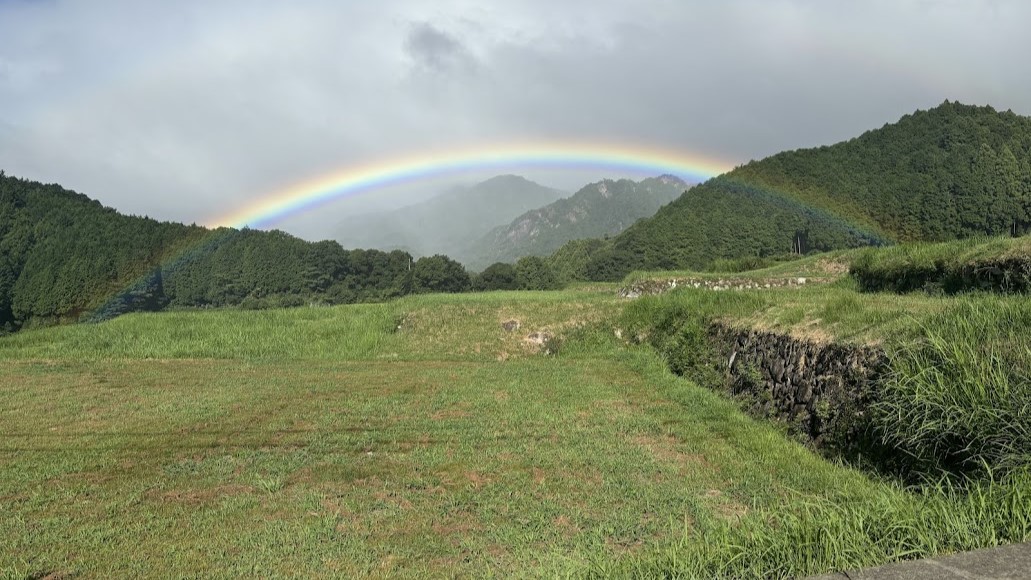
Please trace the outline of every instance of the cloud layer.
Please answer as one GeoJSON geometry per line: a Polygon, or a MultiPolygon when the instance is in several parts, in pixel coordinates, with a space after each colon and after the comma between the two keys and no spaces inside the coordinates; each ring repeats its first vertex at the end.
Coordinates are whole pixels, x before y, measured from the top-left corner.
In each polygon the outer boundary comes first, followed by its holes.
{"type": "MultiPolygon", "coordinates": [[[[1031,40],[1020,28],[1031,20],[1031,5],[1021,1],[874,0],[869,2],[777,0],[508,1],[504,2],[385,0],[371,2],[315,0],[286,3],[125,0],[0,0],[0,167],[10,174],[71,186],[125,212],[202,223],[277,190],[340,168],[417,152],[525,140],[571,139],[642,142],[740,163],[785,149],[831,143],[950,99],[1031,114],[1031,76],[1024,74],[1023,55],[1031,54],[1031,40]]],[[[318,238],[341,212],[356,211],[356,201],[292,225],[295,233],[318,238]]],[[[590,175],[548,176],[568,188],[590,175]]]]}

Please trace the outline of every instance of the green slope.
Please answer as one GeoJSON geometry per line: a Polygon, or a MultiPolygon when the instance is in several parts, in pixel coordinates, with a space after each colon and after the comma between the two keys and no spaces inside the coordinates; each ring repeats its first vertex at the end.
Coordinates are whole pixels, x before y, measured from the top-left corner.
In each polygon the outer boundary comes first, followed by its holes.
{"type": "Polygon", "coordinates": [[[28,326],[112,317],[125,312],[173,307],[245,306],[252,308],[313,302],[344,303],[377,300],[423,291],[463,290],[469,285],[469,278],[460,265],[442,256],[426,257],[414,262],[409,254],[400,251],[346,250],[333,241],[312,243],[279,231],[237,230],[223,227],[216,230],[120,214],[83,195],[63,188],[6,176],[0,171],[0,334],[28,326]]]}
{"type": "MultiPolygon", "coordinates": [[[[161,222],[146,218],[124,216],[82,195],[60,187],[9,177],[0,172],[0,332],[14,329],[33,320],[73,320],[104,303],[106,299],[134,280],[147,275],[169,252],[203,237],[205,230],[201,228],[161,222]]],[[[140,296],[150,309],[165,301],[163,296],[140,296]]]]}
{"type": "Polygon", "coordinates": [[[587,185],[572,196],[523,214],[505,226],[495,228],[474,245],[480,252],[466,264],[478,270],[494,262],[513,262],[524,256],[542,256],[550,254],[570,240],[608,236],[620,233],[639,219],[653,215],[660,207],[681,195],[690,185],[675,176],[662,176],[637,182],[628,179],[608,180],[587,185]]]}
{"type": "Polygon", "coordinates": [[[837,145],[785,152],[738,168],[694,188],[651,218],[635,224],[592,258],[586,269],[596,279],[617,279],[633,269],[702,268],[713,259],[842,248],[873,243],[922,240],[935,241],[985,235],[1022,234],[1031,229],[1031,119],[1010,112],[946,102],[936,108],[907,115],[898,122],[837,145]]]}

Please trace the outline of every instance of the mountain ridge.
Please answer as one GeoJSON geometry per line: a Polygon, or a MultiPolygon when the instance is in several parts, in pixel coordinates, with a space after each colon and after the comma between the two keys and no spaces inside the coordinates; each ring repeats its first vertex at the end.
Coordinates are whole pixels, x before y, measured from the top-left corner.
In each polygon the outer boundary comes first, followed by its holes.
{"type": "Polygon", "coordinates": [[[511,262],[526,256],[547,256],[567,242],[578,239],[616,235],[639,219],[653,215],[660,207],[676,198],[692,185],[679,178],[669,174],[637,181],[626,179],[607,179],[586,185],[571,196],[560,199],[548,205],[525,212],[507,225],[494,228],[475,245],[482,250],[467,263],[475,270],[496,262],[511,262]]]}

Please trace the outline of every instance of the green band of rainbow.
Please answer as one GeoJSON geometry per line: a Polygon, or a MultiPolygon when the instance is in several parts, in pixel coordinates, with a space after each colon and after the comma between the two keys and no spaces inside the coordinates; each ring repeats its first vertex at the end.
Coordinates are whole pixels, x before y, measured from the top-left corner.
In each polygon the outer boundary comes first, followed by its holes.
{"type": "Polygon", "coordinates": [[[381,188],[444,175],[475,171],[532,168],[571,169],[602,169],[613,172],[626,172],[641,175],[671,174],[692,181],[702,181],[731,169],[730,163],[680,151],[637,146],[569,142],[565,143],[527,144],[488,147],[419,155],[356,167],[300,183],[208,222],[213,226],[266,228],[285,218],[311,210],[328,203],[381,188]]]}
{"type": "MultiPolygon", "coordinates": [[[[266,228],[281,220],[354,195],[374,192],[381,188],[447,175],[494,170],[514,170],[526,168],[545,168],[558,170],[601,169],[614,178],[621,173],[654,176],[670,174],[692,181],[701,181],[727,171],[731,164],[684,152],[644,147],[618,146],[594,143],[568,143],[559,143],[497,146],[420,155],[356,167],[297,184],[209,222],[211,226],[266,228]]],[[[213,230],[193,244],[165,256],[155,269],[125,285],[96,310],[93,314],[106,312],[126,293],[143,284],[157,271],[175,267],[217,245],[235,234],[237,230],[213,230]]]]}

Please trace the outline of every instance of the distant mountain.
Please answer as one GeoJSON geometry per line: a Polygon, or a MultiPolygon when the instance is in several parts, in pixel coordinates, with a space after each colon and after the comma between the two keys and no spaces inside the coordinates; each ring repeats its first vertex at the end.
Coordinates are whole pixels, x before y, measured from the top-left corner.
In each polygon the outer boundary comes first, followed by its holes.
{"type": "Polygon", "coordinates": [[[637,182],[628,179],[603,181],[585,186],[572,196],[522,214],[510,223],[491,231],[474,245],[472,257],[465,264],[476,271],[496,262],[513,262],[524,256],[544,256],[552,253],[570,240],[617,235],[639,219],[653,215],[660,207],[680,196],[690,185],[676,176],[666,175],[637,182]]]}
{"type": "Polygon", "coordinates": [[[899,121],[837,145],[785,152],[748,164],[695,187],[648,219],[637,223],[602,247],[593,247],[585,270],[593,280],[618,279],[634,269],[698,269],[718,258],[771,255],[916,240],[935,241],[998,234],[1022,235],[1031,231],[1031,118],[983,107],[946,102],[936,108],[907,115],[899,121]]]}
{"type": "Polygon", "coordinates": [[[336,239],[345,247],[367,247],[385,250],[402,249],[417,256],[444,254],[460,259],[468,256],[468,249],[492,229],[507,223],[528,210],[552,203],[567,194],[558,190],[545,187],[518,176],[504,174],[473,186],[444,194],[423,202],[391,211],[351,217],[341,222],[336,239]]]}

